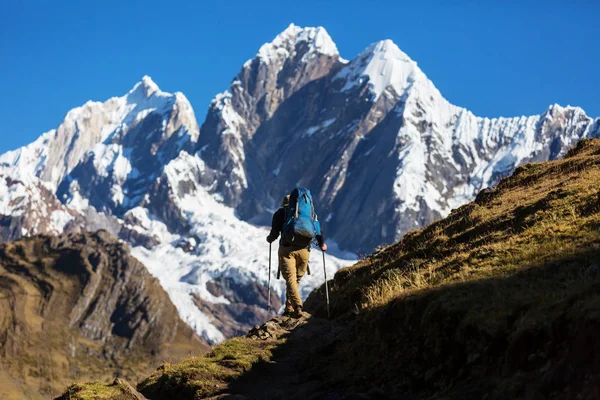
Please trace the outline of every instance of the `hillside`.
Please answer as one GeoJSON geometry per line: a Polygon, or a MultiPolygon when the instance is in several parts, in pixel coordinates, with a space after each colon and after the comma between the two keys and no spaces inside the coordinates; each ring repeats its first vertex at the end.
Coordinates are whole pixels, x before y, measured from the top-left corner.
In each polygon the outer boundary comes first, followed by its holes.
{"type": "Polygon", "coordinates": [[[178,360],[191,354],[201,354],[209,348],[179,317],[167,294],[141,263],[129,255],[129,249],[104,231],[77,235],[36,236],[0,245],[0,399],[42,399],[60,393],[68,383],[74,380],[107,379],[119,376],[132,381],[144,376],[165,360],[178,360]]]}
{"type": "Polygon", "coordinates": [[[455,399],[596,399],[600,394],[600,341],[600,212],[600,140],[583,140],[562,160],[524,165],[494,188],[480,192],[476,200],[452,212],[450,216],[418,231],[409,233],[401,242],[381,249],[352,266],[338,271],[331,283],[333,321],[325,320],[322,288],[312,293],[305,306],[314,315],[293,325],[285,318],[275,319],[246,337],[226,341],[206,357],[193,358],[180,364],[166,364],[138,385],[138,390],[152,400],[173,398],[192,399],[229,394],[245,395],[239,398],[358,398],[455,399]]]}

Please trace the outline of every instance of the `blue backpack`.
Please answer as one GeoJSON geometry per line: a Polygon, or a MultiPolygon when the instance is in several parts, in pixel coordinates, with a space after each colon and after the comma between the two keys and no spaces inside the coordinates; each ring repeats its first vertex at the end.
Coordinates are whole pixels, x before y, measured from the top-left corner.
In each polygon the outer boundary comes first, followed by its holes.
{"type": "Polygon", "coordinates": [[[312,196],[309,190],[304,188],[295,188],[290,195],[289,205],[286,209],[286,213],[282,236],[283,241],[288,245],[303,247],[309,247],[316,238],[316,236],[321,234],[320,224],[314,209],[312,196]]]}

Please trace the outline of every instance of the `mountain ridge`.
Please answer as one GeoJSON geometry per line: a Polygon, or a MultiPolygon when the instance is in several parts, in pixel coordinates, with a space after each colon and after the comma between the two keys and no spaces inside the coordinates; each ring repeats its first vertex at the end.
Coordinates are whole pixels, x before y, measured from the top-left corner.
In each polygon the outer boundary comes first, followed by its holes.
{"type": "MultiPolygon", "coordinates": [[[[134,253],[164,285],[183,318],[211,343],[223,340],[223,334],[267,318],[259,306],[247,310],[254,317],[223,327],[221,323],[240,313],[242,292],[228,298],[212,295],[206,285],[233,278],[236,289],[260,294],[268,281],[266,236],[270,215],[293,185],[310,187],[331,248],[342,249],[327,259],[328,275],[357,257],[344,250],[362,254],[441,218],[524,163],[558,158],[580,138],[600,135],[600,119],[592,120],[579,108],[550,107],[540,116],[489,119],[477,117],[467,110],[450,104],[410,57],[389,40],[377,42],[350,61],[341,58],[335,44],[324,28],[302,28],[292,25],[244,64],[227,91],[215,96],[200,127],[192,107],[183,94],[163,92],[147,75],[122,97],[114,97],[102,103],[90,102],[69,112],[62,123],[30,145],[0,156],[0,177],[23,184],[0,194],[1,242],[39,233],[75,232],[103,228],[132,245],[134,253]],[[21,211],[24,187],[36,198],[51,197],[35,216],[21,211]],[[213,316],[198,311],[198,298],[204,307],[227,310],[213,316]]],[[[320,267],[304,280],[303,295],[307,295],[324,276],[320,267]]],[[[280,280],[272,288],[281,297],[285,288],[280,280]]],[[[321,264],[318,254],[313,253],[313,264],[321,264]]]]}
{"type": "MultiPolygon", "coordinates": [[[[541,116],[506,118],[478,118],[466,109],[450,104],[414,62],[390,41],[381,41],[370,46],[349,63],[315,61],[322,72],[309,83],[295,86],[288,76],[279,85],[271,89],[267,85],[258,90],[252,82],[262,81],[269,66],[256,59],[246,63],[227,91],[230,114],[239,116],[233,124],[210,109],[201,136],[203,158],[212,169],[225,172],[221,180],[230,184],[216,189],[225,196],[226,203],[236,207],[244,220],[257,221],[256,215],[270,209],[277,203],[276,194],[283,190],[282,185],[271,181],[298,182],[315,189],[321,204],[326,204],[326,216],[342,208],[345,219],[354,220],[359,216],[345,200],[336,201],[337,193],[345,184],[350,165],[347,160],[366,156],[368,161],[356,162],[357,168],[368,168],[370,148],[358,146],[362,141],[375,135],[379,125],[390,136],[397,131],[399,138],[388,138],[388,146],[405,147],[394,151],[399,161],[389,160],[388,172],[375,167],[368,171],[374,177],[384,174],[386,195],[394,197],[397,206],[388,208],[386,215],[395,217],[368,247],[372,248],[382,242],[390,242],[392,236],[401,235],[414,228],[423,226],[473,197],[482,188],[494,184],[521,162],[557,158],[581,137],[599,135],[600,124],[590,119],[579,109],[549,107],[542,115],[557,114],[563,121],[555,131],[538,126],[541,116]],[[285,127],[284,136],[291,137],[289,146],[307,150],[312,146],[329,154],[317,159],[311,158],[285,177],[270,172],[281,171],[281,161],[270,162],[287,158],[285,143],[280,140],[281,132],[264,132],[285,127]],[[399,53],[400,62],[410,65],[406,72],[392,73],[395,63],[384,58],[388,54],[399,53]],[[431,165],[438,161],[443,163],[450,176],[439,178],[431,165]],[[256,100],[261,98],[263,109],[256,109],[248,98],[248,89],[256,100]],[[563,136],[564,142],[558,141],[554,145],[558,150],[548,154],[543,153],[558,136],[563,136]],[[268,186],[266,199],[249,181],[268,186]],[[317,137],[337,141],[330,148],[319,143],[317,137]],[[236,141],[223,138],[223,132],[238,132],[236,141]],[[373,51],[379,47],[383,49],[383,60],[373,57],[373,51]],[[585,127],[569,126],[573,119],[583,119],[585,127]],[[270,120],[256,127],[256,113],[260,118],[270,120]],[[408,214],[409,223],[405,225],[398,214],[408,214]],[[389,79],[396,78],[393,85],[385,79],[379,79],[378,73],[389,79]],[[427,186],[426,181],[440,181],[436,187],[427,186]],[[519,154],[518,158],[510,159],[507,150],[519,154]],[[307,135],[312,141],[309,146],[301,143],[307,135]],[[410,173],[405,172],[405,164],[415,165],[410,173]],[[316,115],[311,107],[323,112],[324,116],[316,115]],[[438,153],[433,161],[427,159],[431,153],[438,153]],[[391,186],[398,186],[400,190],[386,190],[391,186]],[[232,159],[230,153],[244,155],[232,159]],[[336,139],[336,135],[343,135],[347,140],[336,139]],[[347,75],[353,77],[347,82],[342,82],[347,75]],[[469,170],[474,170],[479,175],[471,176],[469,170]],[[538,147],[530,146],[531,141],[538,143],[538,147]],[[292,103],[286,110],[286,102],[292,103]]],[[[350,228],[333,216],[333,237],[345,246],[365,250],[364,237],[354,238],[348,235],[350,228]]],[[[357,195],[365,203],[369,217],[362,220],[358,225],[365,226],[368,220],[381,220],[380,204],[356,193],[344,193],[344,197],[357,195]]],[[[306,70],[303,60],[292,57],[272,68],[268,76],[279,76],[281,70],[306,70]]],[[[382,151],[378,158],[391,158],[382,151]]],[[[297,44],[298,52],[304,48],[297,44]]]]}

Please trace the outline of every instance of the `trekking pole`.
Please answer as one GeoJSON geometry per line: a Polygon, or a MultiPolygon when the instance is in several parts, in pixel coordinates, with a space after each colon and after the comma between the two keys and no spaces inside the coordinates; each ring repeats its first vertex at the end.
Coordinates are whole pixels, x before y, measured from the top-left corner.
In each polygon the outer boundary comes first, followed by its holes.
{"type": "Polygon", "coordinates": [[[326,270],[325,256],[325,252],[322,250],[323,259],[324,271],[325,286],[326,294],[326,299],[327,309],[328,319],[330,319],[330,304],[329,297],[328,284],[326,270]]]}
{"type": "Polygon", "coordinates": [[[269,245],[269,263],[268,276],[269,274],[268,281],[268,302],[267,311],[270,311],[270,302],[271,288],[270,284],[271,276],[271,248],[272,244],[270,242],[269,245]]]}

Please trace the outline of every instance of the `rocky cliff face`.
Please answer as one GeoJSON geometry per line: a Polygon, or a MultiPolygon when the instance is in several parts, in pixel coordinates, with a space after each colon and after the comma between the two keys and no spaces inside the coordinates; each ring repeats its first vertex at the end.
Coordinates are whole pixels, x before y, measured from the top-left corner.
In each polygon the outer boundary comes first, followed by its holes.
{"type": "Polygon", "coordinates": [[[104,231],[77,235],[35,236],[0,245],[0,344],[2,387],[4,391],[19,398],[18,392],[29,398],[40,398],[61,390],[70,381],[82,379],[101,379],[117,375],[128,376],[134,380],[166,358],[181,358],[191,352],[200,353],[208,348],[178,316],[175,307],[157,280],[151,276],[140,262],[130,256],[128,247],[117,241],[104,231]]]}
{"type": "MultiPolygon", "coordinates": [[[[203,134],[198,141],[198,149],[207,166],[219,172],[221,178],[214,189],[222,194],[227,204],[236,207],[249,197],[250,203],[241,205],[240,211],[249,218],[255,216],[269,191],[260,182],[264,179],[261,173],[281,161],[285,154],[277,153],[297,122],[303,119],[303,113],[287,106],[291,98],[306,97],[306,85],[314,87],[314,83],[330,73],[339,63],[339,56],[336,46],[323,28],[312,28],[302,29],[292,25],[272,42],[262,46],[254,59],[248,61],[230,86],[230,90],[216,96],[212,102],[202,129],[203,134]],[[288,118],[284,126],[271,121],[275,119],[280,120],[282,111],[288,118]],[[255,160],[258,156],[262,161],[258,165],[255,160]],[[250,149],[252,143],[257,143],[257,147],[250,149]],[[253,167],[259,167],[259,171],[253,171],[253,167]],[[246,192],[248,196],[241,196],[246,192]]],[[[323,110],[313,104],[313,112],[317,113],[323,110]]],[[[276,194],[277,203],[282,193],[290,190],[286,189],[276,194]]]]}
{"type": "MultiPolygon", "coordinates": [[[[239,300],[251,292],[258,296],[252,306],[265,306],[259,294],[268,281],[268,250],[264,239],[271,214],[277,207],[283,195],[299,184],[310,188],[326,235],[337,257],[326,258],[330,276],[349,259],[442,217],[524,163],[559,158],[578,138],[600,136],[600,120],[588,118],[580,108],[554,105],[538,116],[492,119],[477,117],[466,109],[449,104],[413,60],[388,39],[374,44],[350,61],[341,58],[335,44],[323,28],[302,28],[292,25],[244,64],[227,91],[215,96],[200,129],[191,106],[182,93],[165,93],[147,76],[123,96],[100,102],[90,102],[69,112],[61,125],[27,146],[0,156],[0,242],[37,233],[81,232],[92,229],[105,229],[132,245],[132,251],[162,283],[184,320],[206,339],[215,343],[245,324],[264,317],[261,310],[240,309],[239,300]],[[233,292],[214,289],[225,281],[233,292]],[[343,254],[334,243],[353,254],[343,254]]],[[[303,294],[307,294],[324,279],[319,254],[313,252],[314,275],[304,278],[303,294]]],[[[280,298],[284,291],[283,281],[273,281],[273,290],[280,298]]]]}
{"type": "Polygon", "coordinates": [[[489,119],[475,116],[466,109],[452,105],[444,98],[414,61],[388,40],[373,44],[351,61],[341,59],[333,42],[324,30],[291,26],[271,43],[262,47],[255,58],[246,63],[227,91],[213,99],[198,144],[201,158],[220,176],[214,190],[224,195],[226,203],[236,208],[243,218],[260,222],[259,213],[272,210],[289,187],[297,184],[310,187],[317,197],[322,217],[326,217],[328,234],[345,248],[355,251],[367,251],[382,243],[390,243],[409,231],[426,225],[473,198],[481,189],[495,184],[522,163],[557,159],[581,137],[600,136],[600,121],[590,119],[580,108],[552,106],[539,116],[489,119]]]}

